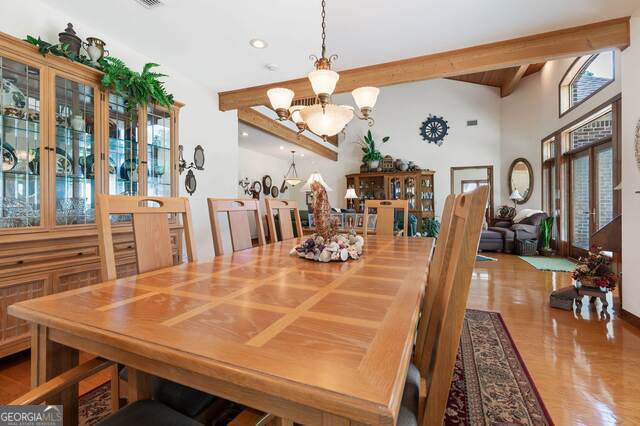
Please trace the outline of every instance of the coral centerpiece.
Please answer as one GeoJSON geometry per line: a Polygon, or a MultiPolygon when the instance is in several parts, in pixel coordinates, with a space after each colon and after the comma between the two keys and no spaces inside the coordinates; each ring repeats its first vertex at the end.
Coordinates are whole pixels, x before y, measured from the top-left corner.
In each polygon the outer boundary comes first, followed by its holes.
{"type": "Polygon", "coordinates": [[[601,253],[602,249],[599,247],[592,247],[587,256],[579,259],[575,269],[572,273],[572,277],[576,282],[577,286],[599,288],[604,291],[612,290],[616,287],[617,275],[610,269],[611,259],[601,253]]]}
{"type": "Polygon", "coordinates": [[[350,259],[356,260],[362,255],[364,244],[364,238],[353,231],[348,234],[339,234],[326,239],[322,236],[318,234],[314,234],[308,239],[301,244],[293,248],[290,253],[306,259],[323,262],[338,261],[346,261],[350,259]]]}

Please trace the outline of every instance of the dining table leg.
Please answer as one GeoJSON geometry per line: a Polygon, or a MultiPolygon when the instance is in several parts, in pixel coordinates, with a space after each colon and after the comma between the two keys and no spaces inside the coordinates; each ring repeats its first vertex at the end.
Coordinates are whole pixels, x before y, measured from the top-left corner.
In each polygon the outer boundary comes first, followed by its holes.
{"type": "MultiPolygon", "coordinates": [[[[79,353],[77,349],[65,346],[49,339],[49,328],[43,325],[33,324],[32,329],[31,356],[31,386],[34,388],[71,369],[78,366],[79,358],[79,353]]],[[[76,383],[46,401],[50,405],[63,405],[63,425],[78,425],[78,384],[76,383]]]]}
{"type": "Polygon", "coordinates": [[[149,374],[131,367],[128,367],[128,384],[127,397],[129,404],[139,400],[152,399],[154,391],[153,376],[149,374]]]}

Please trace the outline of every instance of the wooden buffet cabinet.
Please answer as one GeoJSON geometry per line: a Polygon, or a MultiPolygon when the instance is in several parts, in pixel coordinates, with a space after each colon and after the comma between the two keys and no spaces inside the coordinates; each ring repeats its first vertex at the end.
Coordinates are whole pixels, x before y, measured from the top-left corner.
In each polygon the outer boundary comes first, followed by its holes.
{"type": "Polygon", "coordinates": [[[357,213],[362,213],[365,199],[386,199],[390,200],[403,199],[409,200],[409,213],[415,215],[421,223],[424,219],[435,216],[434,191],[434,171],[428,170],[419,170],[417,171],[375,172],[361,173],[346,175],[347,188],[354,187],[359,198],[353,201],[357,213]]]}
{"type": "MultiPolygon", "coordinates": [[[[101,71],[51,55],[43,57],[35,47],[13,37],[0,33],[0,147],[3,161],[0,173],[0,357],[28,348],[30,344],[30,324],[7,315],[7,306],[19,301],[88,285],[101,281],[95,213],[95,193],[136,195],[178,196],[178,117],[181,104],[177,103],[168,110],[154,104],[128,112],[123,98],[101,89],[101,71]]],[[[130,222],[126,216],[114,217],[114,240],[119,276],[136,274],[135,252],[130,222]]],[[[171,226],[175,262],[181,262],[182,244],[182,229],[176,218],[171,226]]]]}

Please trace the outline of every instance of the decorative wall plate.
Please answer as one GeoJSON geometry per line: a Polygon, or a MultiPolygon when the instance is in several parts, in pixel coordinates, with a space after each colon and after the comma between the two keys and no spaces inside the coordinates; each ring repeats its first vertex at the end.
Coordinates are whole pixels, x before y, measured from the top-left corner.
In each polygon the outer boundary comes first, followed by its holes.
{"type": "Polygon", "coordinates": [[[447,121],[442,118],[444,117],[433,116],[430,114],[426,120],[422,124],[420,128],[420,134],[424,140],[430,143],[434,143],[439,146],[441,146],[443,142],[444,137],[448,135],[449,126],[447,121]]]}
{"type": "MultiPolygon", "coordinates": [[[[72,174],[73,170],[73,162],[64,149],[57,147],[56,150],[56,175],[68,175],[72,174]]],[[[29,163],[29,168],[32,174],[40,174],[40,161],[39,148],[37,148],[32,151],[31,157],[33,158],[29,163]]]]}
{"type": "Polygon", "coordinates": [[[269,175],[265,175],[262,179],[262,188],[265,195],[269,195],[270,193],[272,184],[272,180],[270,176],[269,175]]]}
{"type": "Polygon", "coordinates": [[[275,186],[275,185],[271,187],[271,192],[270,190],[271,195],[273,198],[277,198],[279,194],[279,190],[277,186],[275,186]]]}
{"type": "Polygon", "coordinates": [[[262,184],[258,181],[254,181],[251,186],[250,189],[251,192],[254,199],[259,199],[261,191],[262,191],[262,184]]]}

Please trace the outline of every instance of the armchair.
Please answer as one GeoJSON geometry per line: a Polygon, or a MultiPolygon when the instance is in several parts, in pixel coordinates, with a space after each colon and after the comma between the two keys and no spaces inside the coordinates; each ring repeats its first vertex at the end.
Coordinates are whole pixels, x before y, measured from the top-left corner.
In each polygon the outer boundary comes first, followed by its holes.
{"type": "Polygon", "coordinates": [[[509,221],[498,221],[486,230],[482,232],[479,248],[480,251],[503,251],[509,253],[514,250],[516,240],[538,240],[539,249],[542,242],[540,237],[541,231],[541,223],[548,215],[543,212],[539,212],[523,219],[517,223],[509,221]]]}

